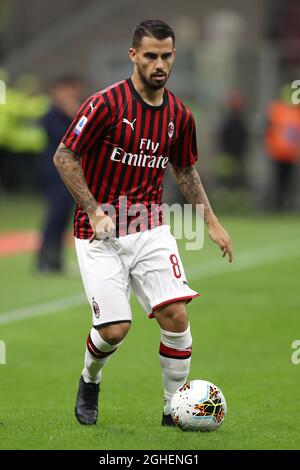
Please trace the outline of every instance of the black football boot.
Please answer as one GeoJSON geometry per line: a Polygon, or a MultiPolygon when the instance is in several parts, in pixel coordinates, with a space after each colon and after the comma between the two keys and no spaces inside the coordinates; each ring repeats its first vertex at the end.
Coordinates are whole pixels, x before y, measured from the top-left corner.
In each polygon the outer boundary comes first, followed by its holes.
{"type": "Polygon", "coordinates": [[[170,426],[175,426],[175,424],[172,418],[171,414],[165,415],[163,412],[161,424],[163,426],[167,426],[172,427],[170,426]]]}
{"type": "Polygon", "coordinates": [[[75,414],[77,419],[81,424],[86,425],[92,425],[96,424],[98,415],[98,402],[99,388],[99,384],[91,383],[86,383],[81,375],[80,379],[78,391],[76,401],[75,410],[75,414]]]}

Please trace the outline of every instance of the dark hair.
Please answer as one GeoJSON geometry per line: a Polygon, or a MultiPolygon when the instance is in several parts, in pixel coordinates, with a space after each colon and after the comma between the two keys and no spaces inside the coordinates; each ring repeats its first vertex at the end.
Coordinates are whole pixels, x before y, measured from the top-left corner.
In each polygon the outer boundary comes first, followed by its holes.
{"type": "Polygon", "coordinates": [[[145,36],[150,37],[154,37],[155,39],[162,40],[171,37],[173,41],[173,44],[175,44],[175,34],[171,27],[167,24],[159,19],[153,20],[146,20],[140,23],[135,29],[133,34],[132,47],[135,48],[139,47],[142,39],[145,36]]]}

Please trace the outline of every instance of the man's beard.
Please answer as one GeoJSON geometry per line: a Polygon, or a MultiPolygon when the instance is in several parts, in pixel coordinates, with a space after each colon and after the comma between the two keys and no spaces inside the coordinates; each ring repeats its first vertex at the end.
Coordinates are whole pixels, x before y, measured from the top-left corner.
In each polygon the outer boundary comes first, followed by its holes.
{"type": "Polygon", "coordinates": [[[139,68],[140,67],[137,67],[140,77],[144,84],[149,88],[153,90],[158,90],[164,87],[169,77],[169,75],[156,73],[152,74],[149,79],[143,74],[139,68]],[[162,79],[158,81],[155,80],[155,75],[164,75],[164,79],[162,79]]]}

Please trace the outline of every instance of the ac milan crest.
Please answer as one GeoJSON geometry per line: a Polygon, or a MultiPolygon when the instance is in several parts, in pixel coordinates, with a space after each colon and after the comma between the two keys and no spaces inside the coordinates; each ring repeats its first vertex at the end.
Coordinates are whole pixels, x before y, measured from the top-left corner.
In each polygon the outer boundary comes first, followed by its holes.
{"type": "Polygon", "coordinates": [[[174,134],[174,131],[175,127],[173,122],[171,122],[173,121],[169,122],[168,127],[168,134],[169,138],[172,138],[174,134]]]}
{"type": "Polygon", "coordinates": [[[92,305],[94,313],[97,319],[98,317],[99,319],[100,313],[100,308],[98,304],[94,299],[93,297],[93,300],[92,305]]]}

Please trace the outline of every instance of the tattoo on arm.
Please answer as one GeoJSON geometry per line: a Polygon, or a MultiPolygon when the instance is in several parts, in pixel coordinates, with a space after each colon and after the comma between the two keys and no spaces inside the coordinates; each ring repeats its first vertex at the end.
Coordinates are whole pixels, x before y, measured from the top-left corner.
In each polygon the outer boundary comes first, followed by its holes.
{"type": "Polygon", "coordinates": [[[203,186],[199,175],[197,171],[194,166],[190,167],[177,167],[173,165],[172,168],[175,179],[187,201],[193,205],[200,204],[204,205],[204,219],[206,223],[209,223],[211,220],[216,218],[213,211],[203,186]]]}
{"type": "Polygon", "coordinates": [[[87,213],[97,211],[98,204],[88,187],[80,164],[80,157],[71,150],[68,147],[61,143],[56,152],[53,159],[56,167],[66,186],[76,201],[87,213]]]}

